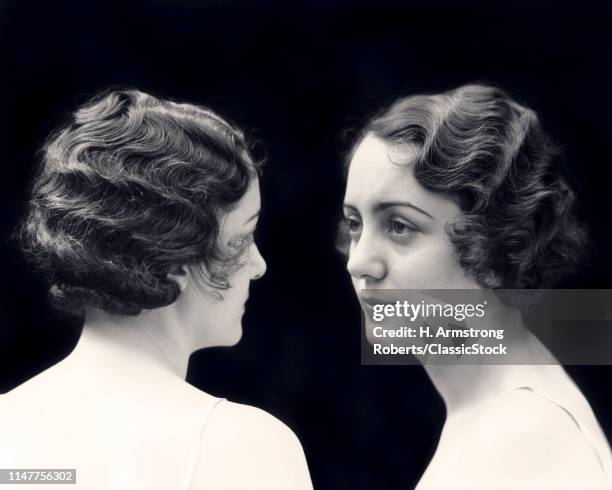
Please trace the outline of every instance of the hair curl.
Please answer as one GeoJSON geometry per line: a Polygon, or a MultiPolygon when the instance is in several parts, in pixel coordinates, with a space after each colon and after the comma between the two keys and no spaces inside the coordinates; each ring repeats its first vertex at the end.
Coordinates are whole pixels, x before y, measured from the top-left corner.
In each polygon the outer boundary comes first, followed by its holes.
{"type": "Polygon", "coordinates": [[[136,315],[143,309],[151,309],[174,303],[180,292],[178,285],[166,276],[179,265],[192,265],[206,285],[215,289],[227,289],[229,276],[240,266],[241,249],[229,247],[219,242],[220,221],[223,212],[229,211],[245,193],[252,179],[258,175],[260,164],[252,159],[243,133],[209,110],[199,106],[163,100],[133,89],[107,91],[98,95],[74,112],[69,123],[52,134],[42,149],[42,162],[35,175],[26,215],[16,234],[25,257],[50,280],[49,294],[52,304],[60,309],[82,315],[87,307],[99,308],[112,313],[136,315]]]}
{"type": "Polygon", "coordinates": [[[463,217],[447,225],[447,233],[458,254],[461,266],[484,287],[519,288],[542,288],[554,286],[566,273],[574,271],[587,242],[586,230],[578,221],[573,210],[574,194],[560,170],[557,160],[559,153],[543,130],[534,111],[514,101],[503,91],[495,87],[479,85],[467,85],[441,94],[411,96],[400,99],[370,119],[353,147],[353,151],[367,134],[372,134],[395,146],[410,144],[418,146],[418,155],[411,162],[415,178],[425,189],[450,195],[461,206],[463,217]]]}

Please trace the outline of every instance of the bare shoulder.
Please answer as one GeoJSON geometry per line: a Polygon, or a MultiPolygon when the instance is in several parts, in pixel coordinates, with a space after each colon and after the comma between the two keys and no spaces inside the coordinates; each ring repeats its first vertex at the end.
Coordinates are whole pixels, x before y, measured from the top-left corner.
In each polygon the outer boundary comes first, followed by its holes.
{"type": "Polygon", "coordinates": [[[470,453],[478,455],[482,471],[488,474],[490,482],[497,480],[496,488],[551,489],[580,488],[585,490],[609,488],[603,469],[595,453],[571,414],[558,405],[530,390],[521,389],[509,392],[496,401],[481,417],[473,438],[466,443],[470,453]]]}
{"type": "Polygon", "coordinates": [[[259,443],[265,440],[273,441],[286,447],[301,447],[298,439],[291,429],[281,421],[264,410],[251,406],[227,401],[222,401],[215,409],[206,428],[206,438],[208,442],[218,433],[222,434],[223,441],[230,441],[232,437],[239,439],[242,444],[259,443]]]}
{"type": "Polygon", "coordinates": [[[218,404],[210,417],[202,435],[201,446],[192,488],[209,488],[230,489],[234,488],[267,489],[308,489],[312,488],[304,452],[298,439],[291,429],[279,420],[263,410],[251,406],[224,401],[218,404]]]}

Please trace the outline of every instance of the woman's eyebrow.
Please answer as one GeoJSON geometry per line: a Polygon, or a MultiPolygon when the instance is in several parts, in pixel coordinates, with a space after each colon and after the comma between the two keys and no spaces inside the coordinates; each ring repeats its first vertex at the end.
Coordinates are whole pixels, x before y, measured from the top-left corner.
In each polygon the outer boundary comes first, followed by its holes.
{"type": "Polygon", "coordinates": [[[255,219],[258,218],[259,214],[260,214],[260,210],[259,210],[255,213],[249,218],[244,222],[245,225],[249,223],[255,219]]]}
{"type": "Polygon", "coordinates": [[[346,208],[352,211],[358,212],[357,211],[357,207],[349,203],[344,202],[346,203],[343,203],[343,208],[346,208]]]}
{"type": "Polygon", "coordinates": [[[435,218],[428,213],[422,209],[407,201],[387,201],[383,202],[379,202],[375,204],[373,208],[375,212],[380,212],[385,210],[391,207],[399,206],[412,208],[417,211],[435,221],[435,218]]]}

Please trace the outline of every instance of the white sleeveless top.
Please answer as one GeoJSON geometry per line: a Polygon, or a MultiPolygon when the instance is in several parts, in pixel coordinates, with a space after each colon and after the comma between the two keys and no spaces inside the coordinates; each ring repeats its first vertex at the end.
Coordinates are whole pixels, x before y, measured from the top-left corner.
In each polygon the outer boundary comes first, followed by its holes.
{"type": "Polygon", "coordinates": [[[556,371],[553,376],[547,377],[545,384],[534,380],[526,384],[521,384],[506,390],[495,399],[498,400],[504,396],[516,390],[526,390],[546,400],[555,405],[565,412],[575,424],[592,450],[595,457],[599,463],[610,487],[612,490],[612,452],[606,437],[597,420],[592,409],[587,401],[575,384],[560,366],[546,366],[547,370],[556,371]]]}
{"type": "MultiPolygon", "coordinates": [[[[502,365],[491,368],[508,369],[500,385],[500,392],[477,410],[476,419],[492,409],[495,405],[507,402],[509,398],[518,391],[525,391],[551,404],[551,409],[555,410],[559,409],[568,417],[568,422],[573,422],[592,451],[594,461],[601,469],[605,487],[612,489],[612,453],[605,435],[598,422],[590,405],[577,386],[544,345],[536,339],[534,345],[543,359],[551,363],[537,365],[519,364],[507,366],[502,365]]],[[[450,451],[458,449],[453,445],[444,444],[444,431],[438,449],[417,488],[447,488],[452,474],[445,465],[445,460],[450,451]],[[451,473],[449,477],[446,473],[451,473]]],[[[502,325],[506,328],[524,329],[520,316],[510,309],[496,308],[490,312],[491,317],[490,324],[502,325]]],[[[597,475],[585,475],[585,477],[593,476],[597,482],[603,480],[597,475]]],[[[498,420],[498,424],[512,423],[513,421],[498,420]]],[[[461,482],[468,485],[460,488],[470,488],[470,482],[461,482]]],[[[450,454],[452,461],[456,461],[455,454],[450,454]]],[[[519,416],[528,416],[529,414],[515,414],[519,416]]],[[[456,481],[454,487],[459,488],[456,481]]]]}
{"type": "MultiPolygon", "coordinates": [[[[72,385],[73,376],[65,370],[48,377],[45,372],[4,395],[0,395],[0,467],[20,469],[76,469],[76,488],[124,490],[189,489],[207,422],[214,409],[223,399],[215,398],[164,372],[157,372],[144,367],[127,372],[123,379],[111,379],[94,371],[90,375],[87,383],[72,385]]],[[[19,485],[19,488],[41,488],[33,485],[19,485]]]]}
{"type": "MultiPolygon", "coordinates": [[[[565,412],[577,427],[592,451],[603,471],[612,490],[612,455],[609,444],[598,422],[590,405],[575,383],[546,347],[535,337],[535,345],[543,359],[549,359],[546,364],[531,366],[526,365],[514,367],[516,373],[507,383],[500,395],[495,398],[494,403],[515,390],[525,390],[549,402],[565,412]]],[[[506,328],[524,329],[520,315],[511,309],[502,308],[496,311],[496,315],[504,315],[493,319],[506,328]]]]}
{"type": "MultiPolygon", "coordinates": [[[[516,372],[515,377],[508,381],[502,392],[494,399],[493,403],[516,390],[525,390],[548,401],[565,412],[577,427],[592,450],[612,490],[612,453],[606,437],[598,422],[590,405],[575,383],[546,347],[536,338],[535,343],[543,359],[549,359],[548,363],[535,366],[515,366],[516,372]]],[[[494,297],[488,296],[491,306],[496,308],[490,312],[493,319],[491,323],[497,322],[507,328],[525,329],[521,318],[514,309],[500,308],[501,303],[494,297]]]]}

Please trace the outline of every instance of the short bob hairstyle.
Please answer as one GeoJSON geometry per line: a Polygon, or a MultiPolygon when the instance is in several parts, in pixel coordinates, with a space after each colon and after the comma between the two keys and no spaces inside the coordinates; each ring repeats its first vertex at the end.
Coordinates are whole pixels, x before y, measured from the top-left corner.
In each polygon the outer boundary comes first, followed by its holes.
{"type": "Polygon", "coordinates": [[[535,112],[514,101],[503,91],[495,87],[480,85],[467,85],[438,95],[418,95],[401,98],[370,119],[360,133],[352,153],[366,135],[372,134],[389,143],[401,155],[401,145],[415,145],[418,149],[417,157],[409,162],[418,181],[425,189],[450,195],[464,212],[462,218],[448,225],[447,233],[456,250],[463,269],[483,287],[518,288],[539,288],[552,287],[567,273],[573,271],[586,244],[586,231],[576,218],[572,209],[574,194],[561,174],[557,159],[559,153],[543,130],[535,112]]]}
{"type": "Polygon", "coordinates": [[[98,95],[74,112],[69,123],[52,134],[42,149],[42,163],[34,177],[26,215],[17,233],[20,245],[27,258],[44,274],[50,283],[49,296],[52,304],[62,310],[82,315],[87,307],[99,308],[115,314],[137,314],[143,309],[151,309],[174,303],[180,292],[178,285],[166,276],[178,266],[191,264],[198,273],[199,284],[215,290],[228,289],[230,276],[239,266],[244,244],[221,244],[218,237],[223,213],[230,211],[246,192],[251,181],[258,175],[260,166],[250,155],[243,133],[206,108],[163,100],[133,89],[107,91],[98,95]]]}

